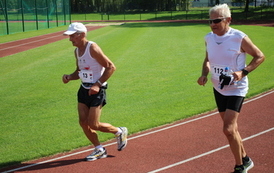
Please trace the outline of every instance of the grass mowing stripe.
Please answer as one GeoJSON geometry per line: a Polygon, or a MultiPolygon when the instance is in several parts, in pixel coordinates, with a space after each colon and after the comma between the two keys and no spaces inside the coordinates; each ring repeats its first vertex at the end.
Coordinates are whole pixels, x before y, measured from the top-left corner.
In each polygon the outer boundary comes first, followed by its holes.
{"type": "MultiPolygon", "coordinates": [[[[108,98],[109,104],[103,109],[102,121],[110,123],[117,126],[124,125],[129,128],[130,133],[133,133],[178,120],[196,114],[213,109],[215,106],[213,98],[211,84],[201,87],[196,84],[204,57],[204,35],[210,30],[207,25],[176,23],[128,23],[121,26],[111,26],[88,32],[88,38],[98,43],[104,51],[115,63],[117,70],[109,81],[108,98]]],[[[66,39],[57,42],[0,59],[1,68],[0,75],[2,85],[0,95],[1,100],[0,121],[0,127],[2,132],[0,136],[1,154],[0,163],[1,167],[7,165],[60,152],[66,151],[89,144],[78,124],[76,105],[76,93],[79,86],[79,81],[73,81],[65,85],[61,81],[61,76],[65,73],[71,73],[75,68],[75,59],[73,55],[74,46],[66,39]]],[[[249,75],[251,84],[249,96],[253,95],[273,87],[274,81],[270,79],[273,72],[273,50],[268,47],[272,44],[271,37],[267,38],[263,34],[273,35],[274,31],[266,27],[244,26],[236,26],[241,30],[245,31],[264,52],[267,57],[267,61],[253,73],[249,75]]],[[[100,140],[104,141],[113,138],[112,134],[99,133],[100,140]]]]}

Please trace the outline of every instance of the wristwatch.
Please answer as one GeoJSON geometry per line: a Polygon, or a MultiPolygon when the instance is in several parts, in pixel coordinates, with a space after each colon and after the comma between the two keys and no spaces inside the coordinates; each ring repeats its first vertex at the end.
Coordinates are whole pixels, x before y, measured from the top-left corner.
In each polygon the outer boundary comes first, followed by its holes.
{"type": "Polygon", "coordinates": [[[248,75],[249,71],[248,71],[244,69],[242,69],[242,72],[245,76],[248,75]]]}

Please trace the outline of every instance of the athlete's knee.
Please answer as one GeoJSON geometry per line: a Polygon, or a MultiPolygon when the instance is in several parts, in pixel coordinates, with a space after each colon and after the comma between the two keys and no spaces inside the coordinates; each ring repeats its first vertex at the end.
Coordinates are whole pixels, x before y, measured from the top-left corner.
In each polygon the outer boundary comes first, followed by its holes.
{"type": "Polygon", "coordinates": [[[89,127],[94,130],[98,131],[100,128],[100,123],[89,123],[89,127]]]}
{"type": "Polygon", "coordinates": [[[223,133],[228,137],[235,137],[233,136],[237,135],[237,130],[238,132],[237,125],[224,125],[223,129],[223,133]]]}
{"type": "Polygon", "coordinates": [[[88,126],[88,121],[83,119],[80,119],[79,121],[79,125],[83,128],[88,128],[89,124],[88,126]]]}

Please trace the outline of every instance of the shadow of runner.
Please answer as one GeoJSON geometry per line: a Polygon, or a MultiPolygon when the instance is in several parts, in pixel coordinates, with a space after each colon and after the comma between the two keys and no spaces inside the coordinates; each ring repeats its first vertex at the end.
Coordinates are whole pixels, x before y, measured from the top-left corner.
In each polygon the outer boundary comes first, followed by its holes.
{"type": "MultiPolygon", "coordinates": [[[[82,159],[76,159],[60,160],[43,163],[23,163],[19,165],[16,167],[10,168],[12,167],[2,170],[1,171],[0,169],[1,173],[7,172],[11,173],[12,172],[16,172],[33,171],[38,170],[49,169],[53,168],[66,166],[76,164],[82,162],[87,162],[89,161],[85,161],[84,158],[80,158],[82,159]]],[[[112,158],[116,156],[110,155],[108,155],[107,158],[112,158]]]]}

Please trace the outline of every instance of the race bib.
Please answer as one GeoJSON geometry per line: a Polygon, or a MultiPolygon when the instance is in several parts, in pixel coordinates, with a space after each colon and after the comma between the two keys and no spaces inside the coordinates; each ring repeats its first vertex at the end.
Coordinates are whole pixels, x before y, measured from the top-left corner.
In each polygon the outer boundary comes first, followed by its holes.
{"type": "Polygon", "coordinates": [[[82,70],[79,72],[79,76],[82,82],[85,83],[92,83],[93,81],[93,72],[90,70],[82,70]]]}
{"type": "Polygon", "coordinates": [[[220,80],[219,79],[219,75],[220,77],[221,73],[224,73],[225,69],[227,66],[218,65],[214,64],[211,64],[211,70],[210,68],[212,76],[214,79],[220,80]]]}

